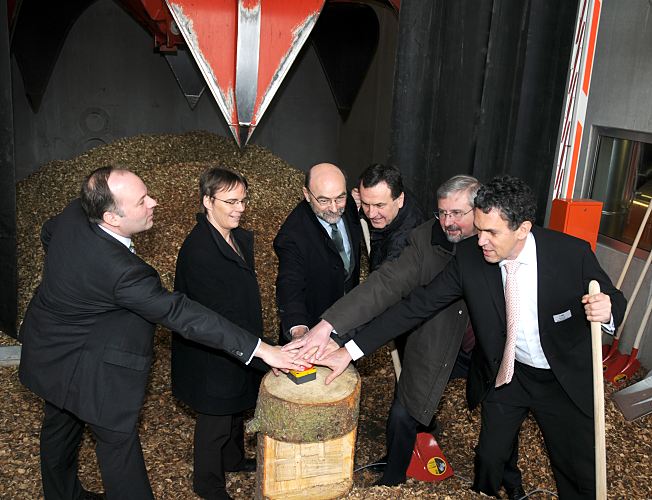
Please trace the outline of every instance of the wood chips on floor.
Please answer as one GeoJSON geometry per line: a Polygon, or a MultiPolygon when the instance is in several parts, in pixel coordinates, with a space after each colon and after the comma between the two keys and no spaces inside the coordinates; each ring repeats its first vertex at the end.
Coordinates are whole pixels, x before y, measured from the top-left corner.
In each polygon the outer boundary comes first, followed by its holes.
{"type": "MultiPolygon", "coordinates": [[[[242,224],[256,234],[256,264],[263,302],[265,330],[270,338],[276,338],[277,324],[274,295],[277,262],[271,243],[284,218],[300,199],[303,174],[261,147],[249,146],[241,154],[229,139],[203,132],[179,135],[137,136],[92,150],[72,160],[53,162],[17,185],[19,272],[19,310],[21,316],[40,278],[42,258],[38,236],[42,222],[59,211],[77,194],[82,178],[96,167],[110,162],[125,165],[141,176],[158,202],[154,228],[134,239],[139,254],[160,271],[164,285],[171,289],[176,256],[180,245],[194,223],[194,214],[198,210],[197,179],[207,165],[220,164],[243,172],[249,180],[251,203],[242,224]]],[[[159,328],[156,335],[155,359],[148,392],[141,416],[140,432],[150,480],[157,499],[193,499],[192,484],[192,412],[171,397],[169,375],[169,332],[159,328]]],[[[473,452],[479,429],[479,413],[466,410],[463,380],[450,382],[437,415],[442,429],[439,442],[456,475],[441,482],[427,483],[411,479],[403,486],[391,488],[370,486],[379,476],[364,469],[355,473],[353,491],[345,498],[358,499],[482,498],[468,489],[473,473],[473,452]]],[[[33,499],[41,497],[38,441],[42,402],[19,384],[16,368],[0,368],[1,385],[0,432],[0,499],[33,499]]],[[[652,498],[652,415],[627,423],[608,395],[615,389],[606,385],[607,472],[610,498],[639,499],[652,498]]],[[[358,468],[384,455],[384,426],[395,382],[387,347],[358,363],[363,382],[355,461],[358,468]]],[[[532,417],[527,419],[520,434],[519,464],[527,493],[539,489],[556,491],[541,435],[532,417]]],[[[86,436],[80,452],[80,477],[87,490],[103,490],[90,436],[86,436]]],[[[228,490],[235,499],[253,499],[253,474],[228,473],[228,490]]],[[[253,457],[255,438],[248,435],[247,450],[253,457]]],[[[0,334],[0,344],[15,344],[14,340],[0,334]]],[[[535,492],[531,498],[552,498],[549,493],[535,492]]],[[[634,380],[641,378],[643,369],[634,380]]]]}

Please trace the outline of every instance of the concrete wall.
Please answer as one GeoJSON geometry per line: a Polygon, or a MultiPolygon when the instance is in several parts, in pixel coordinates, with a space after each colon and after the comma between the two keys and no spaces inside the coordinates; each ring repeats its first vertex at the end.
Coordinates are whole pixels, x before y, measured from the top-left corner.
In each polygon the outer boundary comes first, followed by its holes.
{"type": "MultiPolygon", "coordinates": [[[[144,133],[176,133],[199,129],[230,137],[225,121],[209,91],[205,91],[195,109],[191,110],[164,58],[154,51],[152,37],[111,0],[98,0],[83,14],[70,31],[52,75],[39,112],[35,115],[28,105],[19,71],[15,61],[12,67],[16,142],[16,178],[22,179],[49,161],[74,157],[91,147],[123,137],[144,133]]],[[[388,9],[378,8],[381,25],[381,39],[376,56],[347,122],[342,122],[319,61],[310,43],[305,46],[265,114],[250,142],[266,147],[301,170],[321,161],[340,161],[353,177],[369,163],[386,160],[389,143],[389,124],[397,19],[388,9]]]]}
{"type": "MultiPolygon", "coordinates": [[[[581,146],[574,198],[588,197],[595,154],[597,135],[595,127],[608,127],[632,131],[645,135],[652,134],[652,2],[645,0],[604,0],[596,45],[594,66],[585,122],[587,132],[581,146]]],[[[621,352],[629,352],[646,307],[651,299],[650,282],[652,278],[647,277],[631,312],[621,340],[621,352]]],[[[612,279],[616,281],[627,257],[623,253],[600,244],[596,252],[601,263],[609,272],[612,279]]],[[[639,360],[648,368],[652,368],[652,325],[648,324],[640,347],[639,360]]],[[[622,288],[628,298],[643,268],[643,260],[635,257],[622,288]]]]}

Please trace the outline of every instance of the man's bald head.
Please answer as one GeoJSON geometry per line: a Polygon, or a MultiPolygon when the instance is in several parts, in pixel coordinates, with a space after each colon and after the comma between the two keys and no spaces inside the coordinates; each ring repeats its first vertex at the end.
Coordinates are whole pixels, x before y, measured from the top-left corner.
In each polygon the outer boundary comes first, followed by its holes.
{"type": "Polygon", "coordinates": [[[157,202],[148,195],[146,186],[140,178],[129,170],[108,166],[97,169],[87,176],[82,184],[80,196],[81,203],[90,221],[101,225],[117,234],[128,237],[151,228],[153,223],[153,210],[157,202]]]}
{"type": "Polygon", "coordinates": [[[328,181],[343,181],[346,187],[346,177],[343,171],[335,165],[331,163],[320,163],[313,166],[306,172],[303,186],[312,190],[311,182],[321,183],[325,180],[328,181]]]}
{"type": "Polygon", "coordinates": [[[341,217],[345,209],[347,193],[346,188],[346,177],[340,168],[333,164],[329,163],[319,163],[310,168],[306,174],[303,191],[305,199],[310,205],[316,216],[329,223],[337,223],[341,217]]]}

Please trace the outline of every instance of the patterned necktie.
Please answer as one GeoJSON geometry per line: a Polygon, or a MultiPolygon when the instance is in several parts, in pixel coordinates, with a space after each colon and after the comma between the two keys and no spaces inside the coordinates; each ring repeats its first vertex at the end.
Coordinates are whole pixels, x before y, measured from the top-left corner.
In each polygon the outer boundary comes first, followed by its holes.
{"type": "Polygon", "coordinates": [[[130,243],[129,248],[130,252],[135,254],[136,253],[135,248],[133,241],[130,241],[130,243]]]}
{"type": "Polygon", "coordinates": [[[496,378],[495,387],[499,387],[504,384],[511,382],[514,370],[515,350],[520,313],[518,289],[518,284],[516,276],[520,263],[512,260],[505,263],[506,278],[504,292],[505,296],[507,327],[506,341],[502,361],[496,378]]]}
{"type": "Polygon", "coordinates": [[[330,224],[331,230],[331,237],[336,248],[344,264],[345,271],[348,275],[350,265],[349,258],[348,258],[345,250],[342,236],[338,228],[337,224],[330,224]]]}

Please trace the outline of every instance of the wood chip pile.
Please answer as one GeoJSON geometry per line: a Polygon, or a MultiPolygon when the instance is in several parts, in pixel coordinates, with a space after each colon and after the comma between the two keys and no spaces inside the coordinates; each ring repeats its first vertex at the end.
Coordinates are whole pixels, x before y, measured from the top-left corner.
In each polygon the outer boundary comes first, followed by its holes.
{"type": "MultiPolygon", "coordinates": [[[[277,263],[271,244],[281,222],[301,198],[302,173],[261,147],[249,146],[240,154],[232,141],[209,133],[197,132],[180,135],[138,136],[95,149],[72,160],[53,162],[17,185],[19,273],[19,313],[21,317],[40,278],[42,262],[39,233],[42,222],[59,211],[77,194],[82,178],[95,168],[111,162],[127,166],[141,176],[158,202],[153,229],[134,238],[138,254],[160,271],[164,285],[171,289],[178,248],[194,224],[199,205],[197,190],[198,176],[207,165],[220,164],[241,172],[249,179],[251,204],[241,225],[255,232],[257,273],[262,295],[266,336],[276,339],[278,330],[274,294],[277,263]]],[[[192,435],[194,418],[191,411],[171,397],[169,374],[169,332],[159,327],[156,334],[155,361],[139,426],[148,472],[157,499],[193,499],[192,484],[192,435]]],[[[442,430],[438,441],[457,475],[439,483],[427,483],[411,480],[399,487],[372,487],[378,475],[366,470],[356,471],[354,488],[347,499],[441,498],[460,499],[483,497],[468,490],[473,473],[473,452],[479,429],[479,412],[468,413],[464,397],[464,380],[450,382],[438,415],[442,430]]],[[[0,499],[32,499],[41,497],[38,438],[42,413],[40,400],[19,384],[16,368],[1,368],[0,447],[0,499]]],[[[607,395],[614,390],[607,386],[606,413],[609,494],[611,498],[643,499],[652,497],[652,415],[627,423],[607,395]]],[[[356,454],[356,468],[370,463],[384,455],[384,425],[393,394],[394,381],[388,349],[384,348],[358,364],[363,384],[356,454]]],[[[534,420],[529,418],[521,431],[519,464],[527,493],[539,488],[556,491],[542,439],[534,420]]],[[[80,453],[80,477],[87,490],[103,491],[91,438],[87,434],[80,453]]],[[[236,499],[253,498],[254,474],[228,473],[228,492],[236,499]]],[[[247,451],[253,457],[256,438],[248,436],[247,451]]],[[[553,498],[549,493],[533,493],[532,498],[553,498]]],[[[0,344],[16,343],[1,334],[0,344]]]]}

